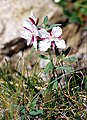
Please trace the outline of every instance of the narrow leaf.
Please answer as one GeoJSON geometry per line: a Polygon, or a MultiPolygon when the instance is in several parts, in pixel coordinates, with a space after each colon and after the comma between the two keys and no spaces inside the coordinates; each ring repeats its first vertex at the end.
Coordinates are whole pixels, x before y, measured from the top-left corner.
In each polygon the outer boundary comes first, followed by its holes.
{"type": "Polygon", "coordinates": [[[34,99],[30,105],[30,107],[34,108],[36,104],[37,100],[35,98],[35,101],[34,99]]]}
{"type": "Polygon", "coordinates": [[[48,25],[48,17],[47,15],[44,19],[44,25],[48,25]]]}
{"type": "Polygon", "coordinates": [[[59,88],[58,87],[58,81],[57,81],[55,82],[54,82],[53,86],[53,90],[57,89],[56,90],[59,88]]]}
{"type": "Polygon", "coordinates": [[[59,66],[55,69],[60,70],[67,70],[65,71],[69,72],[73,71],[72,67],[60,66],[59,66]]]}
{"type": "Polygon", "coordinates": [[[85,88],[87,91],[87,76],[85,79],[85,88]]]}
{"type": "Polygon", "coordinates": [[[44,71],[44,73],[48,73],[48,72],[53,70],[53,66],[52,62],[50,62],[45,66],[44,71]]]}
{"type": "Polygon", "coordinates": [[[35,111],[31,111],[29,114],[33,116],[40,115],[41,114],[42,115],[43,114],[43,110],[34,110],[35,111]]]}
{"type": "Polygon", "coordinates": [[[66,58],[63,60],[69,62],[73,62],[77,61],[77,58],[75,56],[71,56],[73,57],[66,58]]]}
{"type": "Polygon", "coordinates": [[[42,55],[38,54],[37,56],[42,59],[47,60],[48,60],[48,56],[47,58],[46,56],[41,54],[42,55]]]}
{"type": "Polygon", "coordinates": [[[50,27],[46,30],[50,30],[55,27],[60,26],[62,25],[60,24],[54,24],[50,25],[50,27]]]}

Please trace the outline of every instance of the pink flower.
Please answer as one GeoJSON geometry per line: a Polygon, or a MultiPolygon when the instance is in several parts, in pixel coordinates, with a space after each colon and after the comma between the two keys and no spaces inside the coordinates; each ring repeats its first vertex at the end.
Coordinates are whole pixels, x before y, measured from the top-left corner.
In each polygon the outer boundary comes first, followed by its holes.
{"type": "Polygon", "coordinates": [[[23,27],[23,31],[21,33],[21,37],[27,40],[27,45],[33,44],[36,49],[37,47],[37,37],[39,34],[38,30],[35,24],[36,24],[37,21],[34,16],[32,16],[28,18],[30,19],[28,21],[27,19],[24,23],[23,27]]]}
{"type": "Polygon", "coordinates": [[[62,29],[58,26],[59,27],[54,27],[51,32],[47,32],[46,29],[43,28],[39,30],[40,35],[38,36],[42,39],[39,43],[39,50],[42,51],[47,51],[49,47],[50,48],[52,45],[53,50],[56,44],[57,48],[65,49],[64,48],[66,47],[65,42],[64,40],[60,39],[60,37],[62,33],[62,29]]]}

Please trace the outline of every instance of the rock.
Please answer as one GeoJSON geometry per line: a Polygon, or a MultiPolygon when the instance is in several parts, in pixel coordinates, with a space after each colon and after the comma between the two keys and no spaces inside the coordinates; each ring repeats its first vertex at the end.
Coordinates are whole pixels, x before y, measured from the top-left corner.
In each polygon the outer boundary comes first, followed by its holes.
{"type": "Polygon", "coordinates": [[[30,15],[31,11],[33,11],[35,15],[35,16],[40,18],[40,24],[41,24],[45,16],[46,16],[50,17],[48,18],[51,19],[55,12],[62,13],[61,8],[60,8],[56,5],[54,4],[52,0],[46,0],[42,1],[38,0],[32,1],[34,0],[3,0],[1,1],[0,2],[0,45],[10,41],[16,37],[19,37],[20,35],[20,31],[22,28],[23,21],[30,15]]]}

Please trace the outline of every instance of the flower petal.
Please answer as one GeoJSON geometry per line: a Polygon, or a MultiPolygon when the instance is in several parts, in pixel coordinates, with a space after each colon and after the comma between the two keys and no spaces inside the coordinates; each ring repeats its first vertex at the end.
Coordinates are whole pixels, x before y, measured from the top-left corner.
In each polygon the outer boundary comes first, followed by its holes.
{"type": "Polygon", "coordinates": [[[57,48],[61,48],[62,49],[66,48],[66,45],[64,40],[57,40],[59,41],[55,41],[55,45],[56,43],[57,48]]]}
{"type": "Polygon", "coordinates": [[[42,51],[47,51],[48,47],[49,49],[51,45],[51,42],[47,39],[43,41],[40,41],[39,44],[39,50],[42,51]]]}
{"type": "Polygon", "coordinates": [[[21,32],[21,37],[26,39],[27,40],[31,40],[32,39],[32,35],[30,31],[25,30],[27,29],[22,29],[24,30],[21,32]]]}
{"type": "Polygon", "coordinates": [[[34,24],[33,26],[33,31],[35,34],[35,36],[39,36],[39,32],[36,26],[34,24]]]}
{"type": "Polygon", "coordinates": [[[33,45],[36,50],[37,48],[37,40],[35,35],[34,38],[33,45]]]}
{"type": "Polygon", "coordinates": [[[56,28],[55,26],[52,30],[52,34],[56,37],[60,37],[61,33],[62,35],[62,30],[58,25],[56,28]]]}
{"type": "Polygon", "coordinates": [[[32,22],[30,22],[26,20],[23,25],[24,28],[32,32],[33,31],[33,27],[31,23],[32,22]]]}
{"type": "Polygon", "coordinates": [[[42,27],[39,31],[39,37],[42,38],[47,38],[51,35],[44,29],[42,27]]]}

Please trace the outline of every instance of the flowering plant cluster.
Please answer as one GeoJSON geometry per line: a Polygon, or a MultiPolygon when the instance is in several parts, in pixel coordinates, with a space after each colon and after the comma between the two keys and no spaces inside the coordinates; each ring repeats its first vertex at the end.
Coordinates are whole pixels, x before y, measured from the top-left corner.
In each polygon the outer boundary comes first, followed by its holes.
{"type": "Polygon", "coordinates": [[[70,51],[70,47],[66,48],[68,49],[64,49],[66,46],[65,41],[61,38],[62,30],[59,24],[55,24],[49,25],[48,22],[48,18],[47,16],[45,17],[42,25],[40,27],[38,24],[38,19],[35,18],[34,15],[31,15],[28,20],[24,21],[23,29],[21,33],[21,37],[25,39],[23,39],[19,38],[15,39],[9,43],[5,44],[3,49],[1,50],[4,50],[6,55],[10,57],[11,56],[16,52],[21,51],[19,50],[23,51],[32,46],[36,49],[31,49],[27,57],[23,56],[17,60],[19,61],[15,63],[14,64],[14,59],[10,59],[10,61],[6,60],[5,58],[6,64],[1,65],[0,70],[0,116],[1,120],[5,120],[5,118],[8,120],[35,120],[33,119],[39,120],[43,119],[44,120],[59,120],[57,119],[66,120],[77,120],[75,119],[82,120],[82,119],[86,120],[87,116],[87,98],[86,100],[87,83],[86,66],[84,61],[81,68],[79,62],[75,56],[71,56],[66,57],[70,51]],[[38,52],[34,50],[46,51],[48,52],[38,52]],[[63,49],[65,50],[59,50],[59,48],[63,49]],[[6,48],[8,48],[9,46],[10,50],[6,48]]]}
{"type": "Polygon", "coordinates": [[[39,19],[35,18],[35,17],[32,13],[31,15],[28,19],[28,20],[25,21],[23,27],[23,31],[21,33],[21,37],[27,40],[27,45],[33,45],[36,50],[39,49],[41,51],[47,51],[48,49],[52,49],[53,51],[56,47],[59,48],[64,49],[66,46],[65,41],[62,39],[61,38],[62,30],[59,25],[60,24],[55,24],[49,25],[48,23],[48,19],[47,15],[44,19],[43,25],[42,26],[38,26],[38,23],[39,19]]]}

